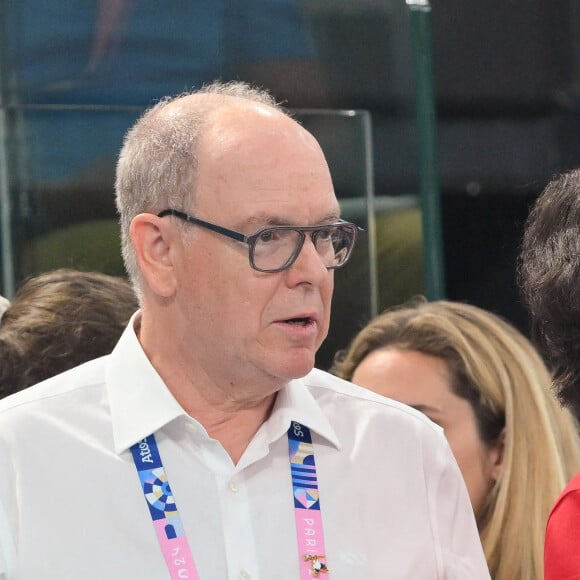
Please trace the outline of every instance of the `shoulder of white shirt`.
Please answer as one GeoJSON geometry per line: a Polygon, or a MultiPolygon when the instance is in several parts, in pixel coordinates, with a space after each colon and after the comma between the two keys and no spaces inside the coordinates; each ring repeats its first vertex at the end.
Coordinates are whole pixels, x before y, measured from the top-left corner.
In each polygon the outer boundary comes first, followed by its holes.
{"type": "MultiPolygon", "coordinates": [[[[0,400],[0,414],[15,408],[68,394],[73,391],[95,385],[104,385],[105,379],[105,362],[109,355],[89,361],[0,400]]],[[[396,413],[405,414],[439,431],[442,429],[430,420],[424,414],[409,406],[342,379],[322,370],[316,368],[300,380],[310,389],[322,389],[347,398],[351,398],[374,407],[385,407],[396,413]]]]}
{"type": "Polygon", "coordinates": [[[442,432],[442,428],[418,410],[405,404],[395,400],[378,394],[370,390],[340,378],[328,372],[315,368],[307,375],[301,379],[308,388],[315,389],[325,389],[346,397],[352,398],[362,402],[366,402],[372,407],[382,406],[396,413],[402,413],[429,426],[438,432],[442,432]]]}
{"type": "Polygon", "coordinates": [[[75,390],[84,388],[91,385],[104,384],[105,370],[104,362],[110,355],[106,355],[86,362],[29,387],[6,397],[0,400],[0,414],[16,408],[63,395],[75,390]]]}

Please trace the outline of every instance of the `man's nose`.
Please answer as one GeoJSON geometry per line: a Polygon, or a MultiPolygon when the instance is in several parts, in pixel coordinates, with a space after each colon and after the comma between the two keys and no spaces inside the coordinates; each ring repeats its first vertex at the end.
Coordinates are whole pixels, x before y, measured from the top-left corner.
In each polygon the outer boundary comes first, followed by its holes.
{"type": "Polygon", "coordinates": [[[327,279],[330,271],[326,266],[322,257],[318,251],[314,243],[312,233],[307,233],[301,248],[294,262],[288,269],[289,274],[297,276],[299,282],[308,282],[314,284],[318,284],[327,279]]]}

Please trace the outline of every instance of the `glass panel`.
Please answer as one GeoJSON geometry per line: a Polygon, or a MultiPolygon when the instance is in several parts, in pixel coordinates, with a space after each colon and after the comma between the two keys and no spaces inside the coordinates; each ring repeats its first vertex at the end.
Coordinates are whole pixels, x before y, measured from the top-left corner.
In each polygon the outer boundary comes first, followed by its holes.
{"type": "Polygon", "coordinates": [[[17,280],[27,276],[62,266],[97,270],[112,274],[124,275],[119,250],[119,238],[113,191],[115,161],[125,132],[141,112],[141,108],[44,107],[7,108],[7,117],[13,130],[9,135],[8,148],[11,154],[11,168],[25,168],[19,173],[10,175],[13,224],[12,244],[15,257],[15,276],[17,280]]]}
{"type": "Polygon", "coordinates": [[[216,78],[246,80],[269,88],[319,139],[327,155],[345,217],[356,221],[366,230],[350,265],[337,273],[332,332],[317,364],[327,367],[335,350],[346,345],[355,331],[380,310],[426,290],[423,278],[423,228],[417,120],[415,70],[426,76],[412,55],[418,44],[413,39],[413,12],[403,0],[217,0],[210,2],[154,2],[150,0],[93,0],[84,4],[71,0],[0,2],[2,37],[0,92],[0,168],[5,168],[0,186],[2,271],[0,282],[4,293],[10,295],[22,277],[62,265],[122,274],[113,197],[114,164],[124,133],[144,108],[156,99],[201,85],[216,78]]]}
{"type": "Polygon", "coordinates": [[[335,291],[330,333],[317,356],[317,365],[321,368],[329,366],[336,349],[345,346],[342,338],[352,336],[361,325],[377,312],[377,283],[375,226],[373,207],[374,201],[374,177],[372,159],[372,135],[370,114],[366,111],[310,110],[296,110],[295,116],[318,140],[325,153],[333,179],[334,188],[342,208],[342,217],[357,224],[365,230],[360,236],[350,262],[342,269],[335,272],[335,291]]]}

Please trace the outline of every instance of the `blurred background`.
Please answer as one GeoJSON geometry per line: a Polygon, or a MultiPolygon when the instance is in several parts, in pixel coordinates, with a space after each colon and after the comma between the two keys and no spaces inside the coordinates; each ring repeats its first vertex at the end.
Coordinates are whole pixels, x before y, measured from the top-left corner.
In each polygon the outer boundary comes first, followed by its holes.
{"type": "Polygon", "coordinates": [[[505,316],[526,333],[527,320],[515,286],[516,260],[523,222],[533,201],[554,173],[580,165],[580,2],[576,0],[487,0],[479,3],[451,0],[313,0],[85,0],[0,0],[0,293],[10,297],[26,276],[63,266],[123,275],[113,191],[115,161],[125,132],[145,108],[163,96],[197,88],[213,79],[249,81],[269,89],[320,141],[327,156],[344,216],[365,228],[351,265],[336,273],[336,295],[330,336],[319,354],[318,367],[327,368],[332,357],[370,317],[417,294],[470,302],[505,316]]]}

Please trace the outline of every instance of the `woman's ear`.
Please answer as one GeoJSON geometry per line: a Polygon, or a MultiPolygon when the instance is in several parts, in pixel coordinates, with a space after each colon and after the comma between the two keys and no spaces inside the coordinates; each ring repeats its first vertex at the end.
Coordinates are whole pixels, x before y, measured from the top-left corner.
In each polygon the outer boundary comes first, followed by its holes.
{"type": "Polygon", "coordinates": [[[130,235],[136,255],[139,268],[146,284],[155,294],[167,298],[174,294],[176,287],[176,280],[174,264],[172,258],[172,245],[176,243],[177,239],[175,228],[172,228],[169,220],[164,220],[151,213],[142,213],[133,218],[130,228],[130,235]]]}
{"type": "Polygon", "coordinates": [[[491,475],[492,479],[495,483],[500,477],[503,470],[503,463],[505,447],[506,429],[504,426],[496,442],[490,447],[491,475]]]}

